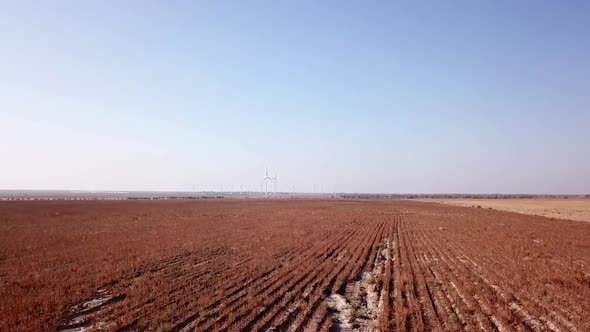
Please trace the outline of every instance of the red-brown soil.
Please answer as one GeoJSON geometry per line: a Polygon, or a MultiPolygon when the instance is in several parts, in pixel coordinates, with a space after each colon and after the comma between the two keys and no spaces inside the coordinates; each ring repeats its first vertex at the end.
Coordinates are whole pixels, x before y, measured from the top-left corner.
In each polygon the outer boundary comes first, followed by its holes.
{"type": "Polygon", "coordinates": [[[73,329],[188,331],[193,330],[238,330],[325,331],[340,327],[356,330],[427,331],[475,330],[494,331],[590,331],[590,224],[483,209],[475,209],[408,201],[340,201],[336,200],[226,201],[0,202],[0,331],[49,331],[73,329]]]}

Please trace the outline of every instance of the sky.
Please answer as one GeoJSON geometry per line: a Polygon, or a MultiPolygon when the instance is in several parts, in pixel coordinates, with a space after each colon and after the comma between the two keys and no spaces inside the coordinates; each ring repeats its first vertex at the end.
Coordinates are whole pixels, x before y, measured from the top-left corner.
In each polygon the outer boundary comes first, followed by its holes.
{"type": "Polygon", "coordinates": [[[590,1],[115,1],[0,1],[0,189],[131,190],[260,190],[265,169],[278,176],[278,191],[322,192],[433,193],[590,193],[590,1]]]}

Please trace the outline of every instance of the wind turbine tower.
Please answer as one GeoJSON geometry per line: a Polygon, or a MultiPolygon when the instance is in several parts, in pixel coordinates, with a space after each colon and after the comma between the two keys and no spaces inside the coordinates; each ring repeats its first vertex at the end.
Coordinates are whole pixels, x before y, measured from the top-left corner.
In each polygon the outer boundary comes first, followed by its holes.
{"type": "Polygon", "coordinates": [[[275,172],[275,177],[270,177],[268,174],[268,167],[266,170],[266,174],[263,180],[264,180],[265,188],[265,196],[269,195],[268,194],[268,181],[270,181],[273,185],[273,192],[276,193],[276,187],[277,177],[275,172]]]}

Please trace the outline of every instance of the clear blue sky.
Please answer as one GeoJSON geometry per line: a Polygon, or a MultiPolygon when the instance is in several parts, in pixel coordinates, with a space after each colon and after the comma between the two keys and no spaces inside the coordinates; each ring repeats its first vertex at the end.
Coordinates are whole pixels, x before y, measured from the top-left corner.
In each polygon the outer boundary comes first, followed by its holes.
{"type": "Polygon", "coordinates": [[[590,1],[163,1],[1,1],[0,14],[0,189],[176,190],[236,188],[260,189],[265,166],[277,172],[282,189],[366,192],[590,193],[590,1]]]}

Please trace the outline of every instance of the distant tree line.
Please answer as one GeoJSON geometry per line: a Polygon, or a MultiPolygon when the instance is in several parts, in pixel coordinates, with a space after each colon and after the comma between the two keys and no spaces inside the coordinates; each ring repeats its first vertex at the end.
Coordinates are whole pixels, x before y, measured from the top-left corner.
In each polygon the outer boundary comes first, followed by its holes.
{"type": "Polygon", "coordinates": [[[77,201],[88,200],[171,200],[178,199],[187,200],[210,199],[222,199],[226,196],[214,195],[207,195],[205,196],[140,196],[118,197],[102,197],[98,196],[76,197],[69,197],[65,196],[59,197],[28,197],[30,196],[22,197],[0,197],[0,201],[36,201],[59,200],[77,201]]]}
{"type": "Polygon", "coordinates": [[[550,198],[558,198],[562,199],[575,198],[590,198],[590,194],[586,195],[555,195],[545,194],[541,195],[529,194],[370,194],[354,193],[352,194],[339,194],[338,197],[348,199],[516,199],[520,198],[522,199],[527,198],[531,199],[550,198]]]}

